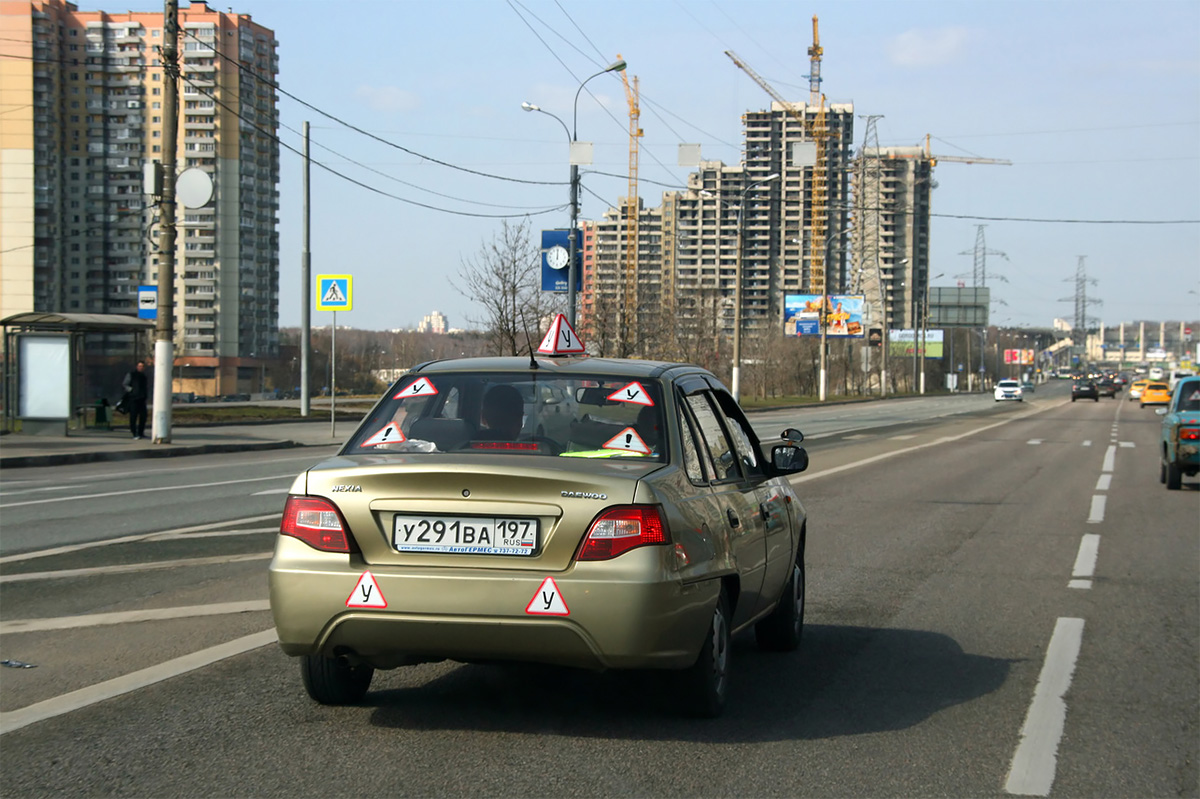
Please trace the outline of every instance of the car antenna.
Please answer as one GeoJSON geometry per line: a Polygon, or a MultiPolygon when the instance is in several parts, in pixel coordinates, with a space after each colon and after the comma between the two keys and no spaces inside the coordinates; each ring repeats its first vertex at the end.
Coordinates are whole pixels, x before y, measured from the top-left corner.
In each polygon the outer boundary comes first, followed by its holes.
{"type": "Polygon", "coordinates": [[[521,318],[523,331],[527,341],[527,348],[530,358],[530,366],[531,370],[537,370],[539,367],[535,358],[531,340],[529,336],[526,320],[524,314],[522,313],[521,318]]]}

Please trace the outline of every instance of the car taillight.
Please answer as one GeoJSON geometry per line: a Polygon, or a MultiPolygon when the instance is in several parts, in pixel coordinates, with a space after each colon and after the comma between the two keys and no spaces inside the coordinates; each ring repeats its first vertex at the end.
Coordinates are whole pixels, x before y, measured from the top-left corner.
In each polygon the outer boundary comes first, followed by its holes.
{"type": "Polygon", "coordinates": [[[592,522],[578,556],[578,561],[598,561],[612,559],[632,549],[643,546],[667,543],[666,526],[660,510],[655,506],[624,506],[607,509],[592,522]]]}
{"type": "Polygon", "coordinates": [[[1193,441],[1200,440],[1200,428],[1181,428],[1179,434],[1179,439],[1184,440],[1193,441]]]}
{"type": "Polygon", "coordinates": [[[280,534],[294,537],[314,548],[322,551],[347,553],[351,551],[347,527],[335,505],[324,498],[291,495],[287,498],[281,522],[280,534]]]}

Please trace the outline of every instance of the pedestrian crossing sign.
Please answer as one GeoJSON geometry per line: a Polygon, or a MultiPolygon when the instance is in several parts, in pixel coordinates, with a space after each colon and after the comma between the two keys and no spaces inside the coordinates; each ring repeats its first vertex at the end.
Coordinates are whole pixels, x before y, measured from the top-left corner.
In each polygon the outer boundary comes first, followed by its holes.
{"type": "Polygon", "coordinates": [[[320,311],[348,311],[352,309],[352,287],[353,279],[352,275],[317,275],[317,298],[316,309],[320,311]]]}

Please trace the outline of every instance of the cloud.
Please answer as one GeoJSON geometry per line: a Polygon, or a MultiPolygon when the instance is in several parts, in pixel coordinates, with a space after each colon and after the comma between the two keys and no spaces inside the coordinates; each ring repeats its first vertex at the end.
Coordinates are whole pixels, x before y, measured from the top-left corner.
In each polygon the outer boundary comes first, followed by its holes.
{"type": "Polygon", "coordinates": [[[899,66],[914,67],[934,66],[949,63],[957,59],[966,49],[969,37],[967,29],[963,27],[947,27],[934,30],[909,30],[894,38],[887,47],[889,57],[893,63],[899,66]]]}
{"type": "Polygon", "coordinates": [[[372,110],[384,112],[399,112],[413,110],[419,106],[419,97],[413,93],[393,86],[376,87],[363,85],[358,87],[355,91],[355,96],[366,102],[372,110]]]}

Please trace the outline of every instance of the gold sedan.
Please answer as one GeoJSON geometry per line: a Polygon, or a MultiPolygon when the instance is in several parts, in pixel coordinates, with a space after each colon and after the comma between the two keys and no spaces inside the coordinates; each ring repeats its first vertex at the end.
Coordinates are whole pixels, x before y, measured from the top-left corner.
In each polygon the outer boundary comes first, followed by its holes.
{"type": "Polygon", "coordinates": [[[690,365],[577,357],[473,359],[432,363],[409,372],[386,393],[337,455],[297,476],[287,500],[270,570],[270,602],[282,649],[300,659],[301,677],[310,697],[323,704],[355,703],[367,692],[374,670],[447,659],[465,662],[517,661],[600,669],[678,669],[682,706],[700,716],[715,716],[726,702],[731,635],[752,627],[762,649],[790,651],[800,643],[804,610],[806,514],[787,477],[808,466],[800,432],[791,428],[764,446],[730,394],[711,373],[690,365]]]}

